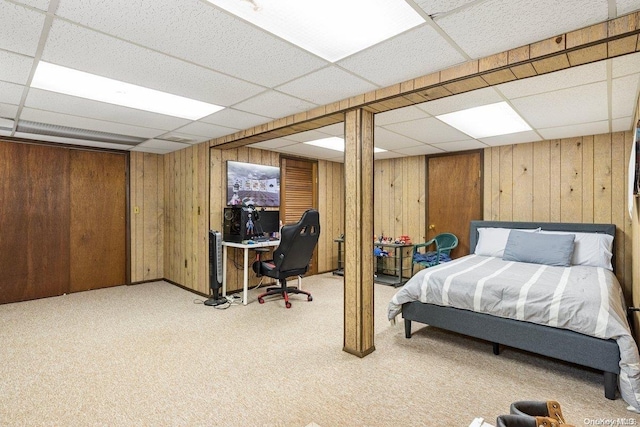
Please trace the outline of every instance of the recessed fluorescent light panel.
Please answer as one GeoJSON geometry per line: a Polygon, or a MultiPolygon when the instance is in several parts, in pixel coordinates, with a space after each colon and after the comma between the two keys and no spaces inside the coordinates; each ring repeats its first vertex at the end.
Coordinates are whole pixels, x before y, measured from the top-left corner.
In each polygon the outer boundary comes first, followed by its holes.
{"type": "Polygon", "coordinates": [[[334,62],[353,54],[425,22],[423,18],[403,0],[331,0],[313,1],[291,0],[208,0],[208,1],[249,22],[329,61],[334,62]]]}
{"type": "Polygon", "coordinates": [[[476,139],[508,134],[532,130],[530,126],[505,102],[498,102],[500,103],[491,104],[436,116],[437,118],[455,128],[476,139]]]}
{"type": "MultiPolygon", "coordinates": [[[[344,139],[337,137],[330,137],[326,138],[304,142],[306,144],[337,151],[344,152],[344,139]]],[[[374,147],[374,153],[386,152],[387,150],[382,149],[374,147]]]]}
{"type": "Polygon", "coordinates": [[[223,107],[135,85],[40,61],[33,78],[32,87],[45,90],[146,111],[192,120],[197,120],[221,110],[223,107]]]}

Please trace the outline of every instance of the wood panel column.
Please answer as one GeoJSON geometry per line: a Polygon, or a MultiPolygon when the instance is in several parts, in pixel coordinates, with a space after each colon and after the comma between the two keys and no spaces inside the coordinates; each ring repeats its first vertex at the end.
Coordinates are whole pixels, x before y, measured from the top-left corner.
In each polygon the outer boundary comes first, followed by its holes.
{"type": "Polygon", "coordinates": [[[344,258],[345,262],[344,287],[344,350],[361,358],[374,351],[374,331],[373,316],[374,312],[373,277],[373,150],[374,113],[363,109],[357,109],[345,112],[345,247],[344,258]]]}

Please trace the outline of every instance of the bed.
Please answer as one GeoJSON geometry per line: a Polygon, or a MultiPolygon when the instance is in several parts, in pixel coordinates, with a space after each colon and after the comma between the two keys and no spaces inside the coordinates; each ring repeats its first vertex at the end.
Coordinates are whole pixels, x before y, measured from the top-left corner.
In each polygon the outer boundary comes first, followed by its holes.
{"type": "MultiPolygon", "coordinates": [[[[507,251],[513,251],[513,245],[499,253],[486,253],[476,250],[484,233],[484,250],[490,232],[517,230],[512,234],[527,240],[535,238],[528,233],[569,236],[584,236],[610,240],[612,253],[616,226],[608,224],[539,223],[492,221],[472,221],[470,225],[470,255],[416,273],[394,296],[389,304],[388,317],[392,321],[401,311],[404,322],[406,338],[411,338],[411,322],[418,322],[491,342],[494,354],[499,354],[501,344],[507,346],[546,356],[602,371],[604,375],[604,393],[606,398],[615,400],[619,384],[623,399],[636,411],[640,408],[640,358],[628,324],[621,288],[612,271],[606,268],[570,264],[570,268],[526,262],[507,256],[507,251]],[[596,294],[574,304],[573,289],[584,294],[593,281],[596,294]],[[577,318],[581,312],[588,313],[592,305],[596,313],[583,320],[577,318]],[[546,287],[547,276],[559,281],[546,290],[538,290],[546,287]],[[464,283],[465,278],[477,272],[482,279],[473,278],[471,283],[464,283]],[[517,285],[515,290],[509,289],[512,283],[517,285]]],[[[535,239],[549,239],[536,235],[535,239]]]]}

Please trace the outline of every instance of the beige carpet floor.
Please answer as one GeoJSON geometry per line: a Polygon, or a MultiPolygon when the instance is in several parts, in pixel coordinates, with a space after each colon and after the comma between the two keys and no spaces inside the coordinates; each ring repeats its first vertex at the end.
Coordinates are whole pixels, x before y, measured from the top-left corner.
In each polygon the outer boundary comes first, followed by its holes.
{"type": "Polygon", "coordinates": [[[292,296],[293,308],[286,310],[282,300],[271,300],[260,306],[255,300],[260,290],[251,290],[249,306],[234,305],[225,310],[204,306],[200,297],[168,283],[158,282],[84,292],[58,297],[0,306],[0,426],[309,426],[466,426],[477,416],[494,423],[496,415],[507,412],[511,401],[556,399],[562,403],[566,419],[576,425],[596,425],[597,420],[630,420],[631,425],[640,421],[640,415],[629,412],[621,399],[611,401],[604,398],[601,373],[506,348],[495,357],[490,344],[416,324],[413,338],[405,339],[401,322],[392,326],[386,319],[385,306],[397,289],[375,284],[375,352],[361,359],[342,351],[343,327],[343,278],[326,274],[303,279],[304,288],[313,292],[314,300],[308,303],[303,296],[292,296]]]}

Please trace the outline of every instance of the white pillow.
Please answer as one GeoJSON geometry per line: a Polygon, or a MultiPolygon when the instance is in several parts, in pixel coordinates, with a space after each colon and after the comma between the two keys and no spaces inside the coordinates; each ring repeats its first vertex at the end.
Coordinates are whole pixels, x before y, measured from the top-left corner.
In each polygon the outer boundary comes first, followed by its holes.
{"type": "Polygon", "coordinates": [[[613,236],[603,233],[573,232],[547,231],[541,231],[541,233],[550,234],[575,234],[575,245],[571,265],[578,265],[600,267],[613,270],[611,261],[613,256],[612,252],[613,236]]]}
{"type": "MultiPolygon", "coordinates": [[[[474,253],[477,255],[497,257],[502,258],[510,233],[512,229],[508,228],[478,228],[479,236],[474,253]]],[[[519,231],[532,232],[540,231],[540,227],[536,229],[518,229],[519,231]]]]}

